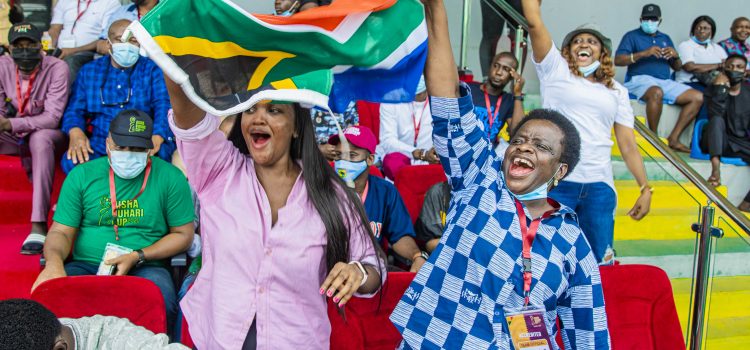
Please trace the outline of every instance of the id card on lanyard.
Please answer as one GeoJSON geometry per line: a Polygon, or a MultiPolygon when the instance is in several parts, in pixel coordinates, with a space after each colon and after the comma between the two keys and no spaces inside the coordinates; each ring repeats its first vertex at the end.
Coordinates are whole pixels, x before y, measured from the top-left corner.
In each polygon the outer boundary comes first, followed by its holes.
{"type": "Polygon", "coordinates": [[[417,111],[413,111],[413,117],[414,135],[413,146],[417,148],[417,143],[421,127],[421,124],[424,116],[424,112],[428,109],[427,108],[429,102],[429,98],[428,97],[425,101],[423,108],[420,114],[419,119],[417,119],[416,112],[417,111]]]}
{"type": "MultiPolygon", "coordinates": [[[[116,241],[119,241],[119,233],[117,209],[118,209],[114,175],[114,170],[110,166],[109,175],[109,185],[111,206],[113,222],[113,228],[115,233],[115,237],[116,241]]],[[[151,169],[151,160],[149,159],[146,167],[144,172],[144,179],[141,187],[139,191],[136,196],[131,199],[133,201],[137,199],[144,191],[148,181],[151,169]]]]}
{"type": "Polygon", "coordinates": [[[551,216],[555,210],[547,211],[539,218],[532,220],[531,224],[527,226],[527,218],[520,200],[515,201],[522,237],[522,250],[524,293],[524,305],[521,309],[505,312],[506,319],[510,335],[516,350],[548,350],[552,349],[550,336],[547,330],[545,319],[546,310],[544,306],[530,305],[530,296],[532,277],[531,248],[541,221],[551,216]]]}
{"type": "Polygon", "coordinates": [[[34,82],[38,72],[36,69],[30,76],[27,87],[25,93],[22,94],[21,89],[21,84],[20,71],[17,67],[16,72],[16,96],[18,99],[18,107],[17,116],[24,116],[26,108],[28,104],[31,99],[31,94],[34,82]]]}

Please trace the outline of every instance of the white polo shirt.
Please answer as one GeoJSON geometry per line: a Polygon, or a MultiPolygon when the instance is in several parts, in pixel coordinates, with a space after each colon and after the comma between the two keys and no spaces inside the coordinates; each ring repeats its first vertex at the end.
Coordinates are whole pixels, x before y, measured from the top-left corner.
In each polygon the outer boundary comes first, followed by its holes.
{"type": "Polygon", "coordinates": [[[616,81],[611,89],[600,83],[594,83],[571,73],[567,62],[560,53],[557,48],[553,46],[542,62],[534,62],[540,82],[543,107],[558,111],[570,120],[579,132],[581,141],[580,160],[577,166],[565,181],[580,183],[604,182],[614,190],[613,175],[611,162],[612,136],[612,128],[616,123],[633,129],[635,119],[626,88],[616,81]]]}
{"type": "Polygon", "coordinates": [[[57,43],[57,47],[62,48],[70,48],[79,47],[88,44],[97,40],[107,24],[110,17],[121,5],[118,0],[59,0],[54,8],[51,24],[61,24],[63,27],[57,43]]]}
{"type": "MultiPolygon", "coordinates": [[[[697,64],[717,64],[723,62],[728,56],[724,49],[720,46],[712,42],[705,46],[699,44],[690,39],[678,44],[678,52],[683,64],[689,63],[691,62],[697,64]]],[[[684,70],[677,71],[675,75],[675,81],[682,83],[687,83],[692,82],[693,74],[684,70]]]]}

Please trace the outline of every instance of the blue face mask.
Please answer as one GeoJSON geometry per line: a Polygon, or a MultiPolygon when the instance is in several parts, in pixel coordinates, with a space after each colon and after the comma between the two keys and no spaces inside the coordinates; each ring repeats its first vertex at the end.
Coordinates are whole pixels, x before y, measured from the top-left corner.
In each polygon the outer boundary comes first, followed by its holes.
{"type": "Polygon", "coordinates": [[[113,43],[111,52],[113,58],[117,64],[125,68],[129,68],[136,64],[140,56],[139,54],[140,48],[132,44],[128,43],[113,43]]]}
{"type": "Polygon", "coordinates": [[[578,70],[585,76],[583,77],[587,77],[592,74],[599,68],[601,64],[600,61],[595,61],[595,62],[585,67],[578,67],[578,70]]]}
{"type": "Polygon", "coordinates": [[[289,10],[288,10],[279,14],[274,12],[275,15],[277,16],[284,17],[288,17],[292,15],[293,13],[289,10]]]}
{"type": "Polygon", "coordinates": [[[548,196],[548,190],[550,183],[554,180],[555,176],[559,171],[561,167],[561,164],[551,179],[530,192],[525,194],[516,194],[511,192],[518,200],[523,201],[527,201],[541,199],[546,199],[548,196]]]}
{"type": "Polygon", "coordinates": [[[691,39],[696,43],[700,45],[708,45],[711,41],[710,37],[703,41],[701,41],[695,36],[691,36],[691,39]]]}
{"type": "Polygon", "coordinates": [[[142,152],[120,151],[110,150],[110,154],[109,163],[114,173],[119,177],[123,179],[133,179],[143,172],[148,162],[148,152],[142,152]]]}
{"type": "Polygon", "coordinates": [[[335,169],[338,175],[348,184],[352,183],[358,177],[365,171],[369,168],[366,161],[355,162],[344,160],[337,160],[334,164],[335,169]]]}
{"type": "Polygon", "coordinates": [[[645,20],[646,21],[641,21],[641,29],[647,34],[653,34],[657,32],[659,27],[659,21],[655,21],[645,20]]]}

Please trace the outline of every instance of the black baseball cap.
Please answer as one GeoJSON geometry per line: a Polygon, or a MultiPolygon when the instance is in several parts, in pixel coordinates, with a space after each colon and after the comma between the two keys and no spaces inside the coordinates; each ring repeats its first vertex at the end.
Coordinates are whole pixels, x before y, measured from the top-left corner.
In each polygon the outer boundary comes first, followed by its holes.
{"type": "Polygon", "coordinates": [[[16,40],[24,38],[31,40],[36,43],[41,43],[42,33],[36,26],[32,24],[27,22],[22,22],[14,25],[10,28],[8,38],[8,43],[13,44],[16,40]]]}
{"type": "Polygon", "coordinates": [[[661,11],[659,6],[655,4],[648,4],[643,7],[642,11],[641,18],[661,18],[661,11]]]}
{"type": "Polygon", "coordinates": [[[153,144],[151,139],[153,132],[153,122],[151,117],[143,111],[130,109],[122,111],[115,116],[110,125],[110,133],[113,140],[116,145],[122,147],[136,147],[148,149],[153,149],[153,144]]]}

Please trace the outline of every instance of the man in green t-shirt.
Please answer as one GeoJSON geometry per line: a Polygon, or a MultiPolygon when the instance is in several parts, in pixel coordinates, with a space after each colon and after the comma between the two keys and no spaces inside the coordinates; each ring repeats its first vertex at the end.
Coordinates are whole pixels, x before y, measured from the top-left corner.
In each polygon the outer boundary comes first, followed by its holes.
{"type": "Polygon", "coordinates": [[[190,190],[185,176],[174,166],[156,157],[151,157],[153,121],[144,111],[126,110],[118,114],[110,124],[110,134],[106,141],[108,156],[79,165],[67,177],[62,187],[53,221],[44,246],[45,267],[32,288],[49,279],[71,275],[96,275],[102,261],[114,268],[114,274],[144,277],[155,283],[163,294],[167,310],[168,329],[172,330],[172,323],[177,313],[176,293],[169,271],[163,266],[163,260],[189,249],[194,233],[194,209],[190,190]],[[113,258],[108,254],[105,260],[105,249],[114,244],[132,252],[113,258]],[[72,260],[65,262],[72,250],[72,260]]]}

